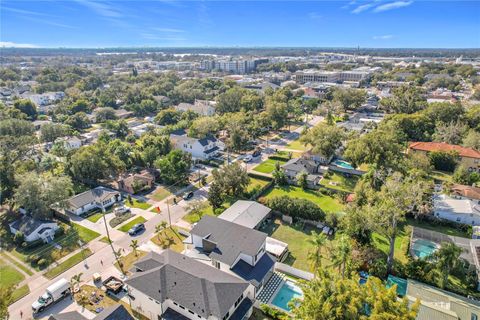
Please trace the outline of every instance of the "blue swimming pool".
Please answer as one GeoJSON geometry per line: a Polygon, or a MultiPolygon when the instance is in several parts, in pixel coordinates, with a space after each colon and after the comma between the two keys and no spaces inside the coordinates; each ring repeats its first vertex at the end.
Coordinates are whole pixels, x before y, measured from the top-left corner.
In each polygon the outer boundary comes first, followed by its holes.
{"type": "Polygon", "coordinates": [[[273,299],[271,303],[276,306],[284,310],[289,311],[290,311],[288,304],[291,300],[295,298],[299,298],[303,296],[301,289],[292,282],[287,280],[282,286],[273,299]]]}
{"type": "Polygon", "coordinates": [[[413,241],[412,247],[413,255],[419,258],[424,258],[429,256],[433,254],[437,249],[437,245],[433,242],[428,240],[422,239],[418,239],[413,241]]]}
{"type": "Polygon", "coordinates": [[[345,161],[341,160],[336,160],[332,162],[332,164],[342,168],[349,169],[354,169],[352,165],[349,163],[345,161]]]}

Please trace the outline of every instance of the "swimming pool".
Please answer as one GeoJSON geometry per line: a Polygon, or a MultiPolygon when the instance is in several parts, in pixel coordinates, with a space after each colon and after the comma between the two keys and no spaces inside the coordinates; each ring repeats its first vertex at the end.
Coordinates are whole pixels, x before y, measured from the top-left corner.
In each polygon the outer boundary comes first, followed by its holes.
{"type": "Polygon", "coordinates": [[[271,303],[276,306],[284,310],[289,311],[290,311],[288,304],[291,300],[295,298],[299,298],[303,296],[303,293],[299,287],[295,285],[296,284],[292,282],[287,280],[282,286],[273,299],[271,303]]]}
{"type": "Polygon", "coordinates": [[[422,239],[418,239],[413,241],[412,247],[413,255],[419,258],[424,258],[429,256],[433,254],[437,249],[437,245],[433,242],[428,240],[422,239]]]}
{"type": "Polygon", "coordinates": [[[351,164],[345,161],[341,160],[336,160],[332,162],[332,164],[342,168],[349,169],[354,169],[351,164]]]}

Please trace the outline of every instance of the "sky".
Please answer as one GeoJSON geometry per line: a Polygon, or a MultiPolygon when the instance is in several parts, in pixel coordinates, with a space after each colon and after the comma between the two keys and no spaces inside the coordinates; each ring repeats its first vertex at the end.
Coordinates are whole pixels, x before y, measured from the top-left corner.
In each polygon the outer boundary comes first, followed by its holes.
{"type": "Polygon", "coordinates": [[[69,0],[65,1],[43,0],[32,1],[20,0],[0,0],[0,46],[25,47],[68,47],[81,48],[104,47],[229,47],[233,46],[244,47],[352,47],[387,48],[480,48],[480,0],[465,1],[374,0],[328,1],[206,1],[154,0],[147,1],[104,0],[69,0]]]}

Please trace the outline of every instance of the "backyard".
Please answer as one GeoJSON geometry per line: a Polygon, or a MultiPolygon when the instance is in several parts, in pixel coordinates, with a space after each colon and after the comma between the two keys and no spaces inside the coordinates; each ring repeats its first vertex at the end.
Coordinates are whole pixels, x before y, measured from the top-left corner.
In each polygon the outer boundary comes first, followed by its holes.
{"type": "Polygon", "coordinates": [[[346,192],[351,193],[354,189],[360,177],[354,175],[349,177],[347,177],[340,173],[330,171],[328,174],[321,179],[320,184],[328,188],[346,192]]]}
{"type": "Polygon", "coordinates": [[[279,163],[280,166],[287,162],[286,161],[270,159],[268,159],[253,168],[253,170],[259,172],[268,174],[274,171],[276,166],[276,163],[279,163]]]}
{"type": "Polygon", "coordinates": [[[301,143],[299,139],[298,139],[291,142],[284,147],[287,149],[291,149],[296,150],[303,151],[307,150],[307,146],[306,148],[305,145],[301,143]]]}
{"type": "Polygon", "coordinates": [[[284,196],[284,195],[296,198],[300,198],[309,200],[317,204],[320,208],[326,212],[338,213],[343,211],[344,207],[341,203],[340,200],[334,197],[320,193],[319,191],[309,190],[303,190],[302,188],[294,186],[276,186],[270,189],[265,193],[263,197],[267,199],[277,196],[284,196]]]}

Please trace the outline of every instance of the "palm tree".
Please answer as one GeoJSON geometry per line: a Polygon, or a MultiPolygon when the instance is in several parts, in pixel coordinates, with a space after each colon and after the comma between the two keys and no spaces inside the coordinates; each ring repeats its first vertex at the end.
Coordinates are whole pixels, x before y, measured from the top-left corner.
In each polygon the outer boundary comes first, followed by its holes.
{"type": "Polygon", "coordinates": [[[156,225],[155,228],[155,233],[156,233],[159,240],[160,240],[160,236],[161,232],[167,228],[167,222],[165,221],[161,221],[161,223],[156,225]]]}
{"type": "Polygon", "coordinates": [[[83,274],[84,273],[79,273],[72,276],[70,282],[72,286],[72,290],[75,291],[77,284],[78,286],[81,282],[81,278],[83,274]]]}
{"type": "Polygon", "coordinates": [[[335,245],[331,248],[332,264],[333,266],[337,267],[342,274],[343,279],[345,275],[346,266],[347,262],[350,258],[351,253],[352,249],[350,240],[347,235],[343,234],[335,241],[335,245]]]}
{"type": "Polygon", "coordinates": [[[138,240],[132,240],[130,245],[128,245],[132,248],[135,255],[136,256],[138,256],[138,254],[137,250],[139,246],[138,244],[138,240]]]}
{"type": "Polygon", "coordinates": [[[321,233],[317,234],[314,230],[312,233],[312,237],[307,240],[308,242],[314,246],[314,251],[309,253],[309,259],[312,260],[314,275],[316,276],[318,268],[321,266],[322,252],[322,247],[326,244],[327,240],[327,238],[325,234],[321,233]]]}
{"type": "Polygon", "coordinates": [[[439,269],[443,276],[441,286],[443,288],[447,287],[448,281],[448,277],[453,269],[458,266],[460,262],[459,258],[462,252],[462,249],[453,243],[442,243],[441,248],[434,254],[434,258],[436,261],[437,268],[439,269]]]}

